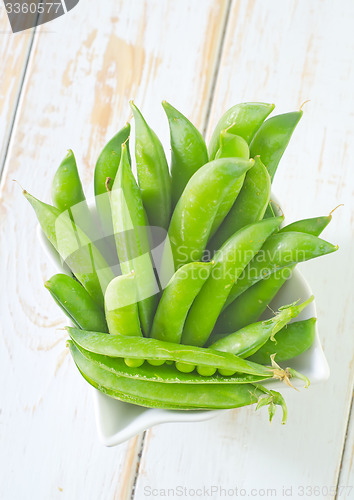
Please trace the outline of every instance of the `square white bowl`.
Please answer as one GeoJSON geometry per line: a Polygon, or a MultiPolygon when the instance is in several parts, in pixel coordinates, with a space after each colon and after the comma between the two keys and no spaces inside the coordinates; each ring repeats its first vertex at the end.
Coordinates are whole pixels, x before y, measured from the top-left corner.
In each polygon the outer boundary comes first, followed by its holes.
{"type": "MultiPolygon", "coordinates": [[[[129,439],[135,435],[157,424],[171,422],[196,422],[210,419],[219,414],[228,410],[198,411],[185,411],[154,409],[147,408],[120,401],[107,396],[92,387],[97,429],[100,441],[106,446],[115,446],[129,439]]],[[[307,376],[312,384],[326,380],[329,376],[329,367],[322,349],[316,323],[316,330],[315,339],[310,349],[295,358],[290,363],[291,367],[307,376]]],[[[305,279],[296,268],[291,277],[283,286],[271,304],[272,309],[276,310],[284,304],[289,304],[299,299],[303,301],[312,295],[311,289],[305,279]]],[[[48,257],[55,265],[60,273],[69,273],[68,267],[63,267],[56,253],[38,225],[38,237],[41,245],[48,257]]],[[[296,319],[296,321],[316,317],[315,302],[312,302],[296,319]]],[[[283,389],[287,386],[279,381],[269,381],[262,385],[271,385],[272,389],[283,389]]],[[[301,385],[300,381],[294,381],[294,385],[301,385]]]]}

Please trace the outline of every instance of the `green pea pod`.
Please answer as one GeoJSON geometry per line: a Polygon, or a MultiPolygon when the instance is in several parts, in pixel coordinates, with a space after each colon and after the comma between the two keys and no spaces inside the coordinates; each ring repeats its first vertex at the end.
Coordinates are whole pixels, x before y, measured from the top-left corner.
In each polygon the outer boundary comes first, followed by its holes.
{"type": "Polygon", "coordinates": [[[222,376],[218,374],[209,377],[201,376],[197,372],[189,373],[183,373],[177,370],[174,365],[165,364],[157,368],[145,363],[138,368],[127,366],[122,358],[114,358],[107,356],[100,355],[84,350],[75,344],[75,346],[87,360],[112,373],[119,376],[134,379],[171,384],[235,384],[254,383],[266,380],[272,377],[272,373],[266,376],[259,376],[244,374],[235,374],[231,376],[222,376]]]}
{"type": "Polygon", "coordinates": [[[250,359],[255,362],[263,364],[269,364],[270,356],[276,353],[276,361],[279,362],[286,361],[295,357],[301,354],[311,347],[315,338],[316,328],[316,318],[311,318],[306,320],[291,323],[284,327],[277,333],[275,341],[268,340],[250,359]]]}
{"type": "Polygon", "coordinates": [[[240,357],[245,358],[252,355],[270,339],[274,340],[274,336],[292,319],[299,315],[304,308],[313,301],[314,296],[312,296],[301,304],[291,304],[287,306],[283,306],[273,318],[248,325],[243,328],[220,339],[210,345],[212,349],[220,350],[224,352],[230,352],[240,357]]]}
{"type": "MultiPolygon", "coordinates": [[[[221,158],[242,158],[248,160],[249,158],[249,150],[247,142],[241,137],[229,133],[223,130],[220,134],[220,147],[216,156],[216,159],[221,158]]],[[[210,233],[210,238],[213,236],[229,212],[239,194],[245,179],[246,173],[233,182],[220,205],[214,220],[210,233]]]]}
{"type": "MultiPolygon", "coordinates": [[[[229,333],[240,329],[247,325],[257,321],[283,285],[291,275],[295,265],[288,267],[284,267],[268,276],[266,279],[262,279],[246,290],[231,303],[222,313],[218,319],[214,331],[222,333],[229,333]]],[[[296,231],[319,236],[324,229],[329,223],[332,217],[331,215],[297,221],[280,229],[279,233],[291,231],[296,231]]]]}
{"type": "Polygon", "coordinates": [[[137,293],[134,273],[129,273],[131,274],[118,276],[111,281],[108,286],[105,293],[105,311],[109,332],[112,334],[118,334],[130,336],[142,336],[140,325],[137,302],[137,293]]]}
{"type": "Polygon", "coordinates": [[[171,151],[171,166],[172,188],[172,207],[176,205],[184,189],[192,175],[202,166],[208,162],[208,154],[204,139],[200,133],[192,123],[181,113],[167,102],[163,100],[162,105],[166,113],[168,119],[170,131],[171,151]]]}
{"type": "Polygon", "coordinates": [[[107,326],[103,310],[97,304],[91,297],[82,285],[72,277],[64,274],[56,274],[47,281],[44,284],[51,294],[55,301],[61,308],[64,312],[73,322],[77,326],[82,329],[104,332],[108,332],[107,326]]]}
{"type": "Polygon", "coordinates": [[[258,103],[242,103],[234,106],[227,111],[221,118],[214,129],[209,146],[209,159],[213,160],[220,146],[220,131],[227,129],[229,133],[240,136],[249,144],[250,144],[255,134],[269,114],[271,113],[274,108],[274,104],[258,103]]]}
{"type": "Polygon", "coordinates": [[[250,159],[250,153],[249,149],[248,144],[241,136],[235,135],[231,133],[226,130],[220,131],[220,145],[216,155],[214,159],[223,158],[234,157],[238,157],[246,159],[250,159]]]}
{"type": "Polygon", "coordinates": [[[176,270],[179,266],[189,262],[201,260],[210,232],[212,225],[221,203],[229,191],[230,185],[236,179],[243,176],[245,172],[251,168],[254,160],[247,160],[236,158],[226,158],[212,161],[200,168],[192,177],[188,183],[174,211],[168,232],[176,270]]]}
{"type": "Polygon", "coordinates": [[[111,193],[111,204],[113,224],[118,256],[123,274],[128,274],[134,270],[137,290],[139,315],[144,335],[149,335],[157,302],[157,294],[159,290],[156,281],[149,249],[148,233],[146,228],[147,223],[140,191],[130,167],[127,146],[123,143],[120,163],[114,184],[111,193]]]}
{"type": "Polygon", "coordinates": [[[315,236],[303,233],[293,231],[274,234],[266,241],[258,255],[250,263],[245,269],[244,275],[240,278],[231,291],[225,306],[226,308],[237,297],[251,286],[260,280],[264,279],[279,269],[286,267],[334,252],[338,247],[315,236]]]}
{"type": "Polygon", "coordinates": [[[147,124],[141,113],[135,105],[131,101],[130,105],[134,116],[136,133],[135,146],[135,150],[138,180],[142,198],[148,219],[150,225],[162,227],[167,229],[169,223],[171,210],[171,179],[169,173],[168,166],[162,144],[155,133],[147,124]]]}
{"type": "Polygon", "coordinates": [[[261,161],[259,157],[256,157],[254,165],[246,174],[244,182],[235,202],[216,233],[208,244],[208,249],[213,252],[220,248],[228,238],[243,227],[258,221],[262,219],[269,202],[270,197],[271,183],[268,171],[261,161]]]}
{"type": "Polygon", "coordinates": [[[264,366],[258,365],[242,359],[232,354],[219,351],[186,345],[171,343],[149,338],[133,336],[129,337],[122,335],[110,335],[80,330],[72,327],[67,327],[70,336],[73,341],[82,348],[91,352],[98,354],[112,357],[129,358],[136,358],[150,360],[159,360],[181,362],[220,369],[233,370],[234,372],[260,376],[268,375],[273,373],[272,369],[264,366]]]}
{"type": "Polygon", "coordinates": [[[179,343],[181,338],[184,324],[189,310],[195,298],[208,278],[213,264],[212,262],[205,263],[201,262],[193,262],[180,267],[173,276],[164,291],[160,300],[155,316],[151,332],[151,337],[156,339],[170,342],[179,343]]]}
{"type": "Polygon", "coordinates": [[[193,303],[184,326],[182,337],[182,343],[190,345],[195,345],[200,346],[204,345],[212,331],[219,315],[227,298],[232,286],[243,271],[246,266],[260,249],[266,240],[280,225],[284,218],[280,218],[268,219],[248,226],[242,229],[227,241],[220,250],[214,257],[215,263],[208,279],[193,303]]]}
{"type": "Polygon", "coordinates": [[[67,211],[61,212],[56,208],[42,202],[31,195],[26,191],[22,192],[34,209],[42,229],[47,238],[68,266],[79,281],[85,288],[94,300],[103,308],[103,294],[108,284],[113,277],[112,271],[103,257],[96,247],[83,231],[72,220],[67,211]]]}
{"type": "Polygon", "coordinates": [[[128,142],[131,127],[128,122],[105,146],[99,156],[95,167],[94,176],[94,190],[96,207],[105,235],[109,235],[113,234],[111,210],[106,183],[108,178],[111,179],[111,183],[113,184],[119,166],[121,155],[121,145],[128,142]]]}
{"type": "Polygon", "coordinates": [[[258,130],[253,139],[250,146],[250,151],[251,157],[258,155],[260,155],[262,161],[266,166],[272,181],[276,171],[280,160],[288,144],[296,126],[304,113],[301,111],[287,113],[275,116],[270,118],[263,123],[258,130]]]}
{"type": "Polygon", "coordinates": [[[75,157],[71,149],[68,153],[60,165],[55,174],[52,184],[52,198],[54,206],[58,208],[61,212],[71,208],[75,205],[86,201],[78,171],[75,157]]]}

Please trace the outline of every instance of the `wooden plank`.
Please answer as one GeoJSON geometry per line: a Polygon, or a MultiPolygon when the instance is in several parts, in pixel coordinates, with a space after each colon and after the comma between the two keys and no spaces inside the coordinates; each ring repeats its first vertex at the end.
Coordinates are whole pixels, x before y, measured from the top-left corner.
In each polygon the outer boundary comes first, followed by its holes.
{"type": "MultiPolygon", "coordinates": [[[[348,427],[346,436],[344,449],[339,476],[338,486],[337,493],[337,498],[340,498],[346,495],[349,499],[354,493],[354,423],[353,400],[350,409],[348,427]]],[[[353,388],[352,391],[353,394],[353,388]]]]}
{"type": "Polygon", "coordinates": [[[33,39],[34,31],[30,30],[14,35],[11,29],[5,9],[2,4],[0,7],[0,33],[1,37],[0,50],[1,71],[0,72],[0,173],[4,161],[13,124],[24,76],[25,71],[33,39]]]}
{"type": "Polygon", "coordinates": [[[1,305],[1,337],[0,360],[1,377],[6,383],[2,391],[0,433],[3,453],[1,459],[1,493],[4,498],[26,498],[29,490],[37,499],[60,498],[130,498],[141,442],[141,435],[114,449],[105,449],[98,443],[94,422],[90,388],[78,374],[65,350],[65,333],[57,330],[68,322],[44,289],[43,282],[55,271],[43,255],[36,237],[37,223],[18,186],[11,181],[15,178],[28,190],[45,201],[49,201],[51,178],[68,147],[74,150],[85,187],[89,193],[95,160],[104,144],[129,117],[128,98],[135,98],[159,134],[163,127],[167,144],[167,122],[158,104],[165,97],[200,122],[206,110],[204,102],[208,100],[226,3],[215,0],[206,0],[201,11],[199,0],[174,2],[117,0],[105,0],[104,10],[98,2],[81,3],[69,14],[39,28],[35,40],[22,100],[12,137],[2,180],[0,201],[1,273],[6,288],[1,305]]]}
{"type": "MultiPolygon", "coordinates": [[[[276,102],[278,113],[297,109],[305,99],[312,99],[304,108],[305,114],[282,161],[274,183],[274,191],[280,200],[288,221],[329,213],[339,202],[345,205],[335,214],[323,237],[340,245],[340,252],[300,266],[316,295],[320,334],[332,372],[328,381],[300,393],[284,390],[289,409],[289,417],[287,426],[281,427],[278,416],[270,427],[265,410],[254,415],[254,409],[242,409],[228,412],[211,421],[198,424],[162,425],[149,431],[143,455],[136,498],[141,498],[154,488],[175,488],[179,485],[194,489],[215,486],[227,489],[244,488],[248,496],[254,487],[257,497],[267,496],[265,490],[274,488],[276,493],[269,491],[267,497],[284,498],[283,486],[292,488],[292,498],[300,498],[303,487],[321,487],[321,498],[332,498],[331,489],[335,488],[345,435],[346,423],[353,383],[352,286],[354,275],[351,242],[354,220],[351,212],[352,202],[353,170],[349,151],[353,138],[354,125],[352,80],[353,76],[352,59],[354,40],[351,28],[354,20],[354,4],[345,1],[339,9],[334,9],[332,0],[307,2],[272,0],[267,2],[257,1],[233,1],[210,117],[209,136],[218,118],[228,107],[243,101],[276,102]]],[[[221,498],[219,490],[211,497],[221,498]]]]}

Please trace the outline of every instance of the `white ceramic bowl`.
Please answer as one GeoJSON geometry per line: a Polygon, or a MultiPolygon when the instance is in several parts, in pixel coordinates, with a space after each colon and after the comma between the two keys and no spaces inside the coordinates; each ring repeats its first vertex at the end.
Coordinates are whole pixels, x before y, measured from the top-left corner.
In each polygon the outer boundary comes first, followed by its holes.
{"type": "MultiPolygon", "coordinates": [[[[171,422],[193,422],[211,419],[222,411],[231,411],[229,410],[201,411],[184,411],[153,409],[146,408],[116,400],[105,395],[92,387],[98,435],[102,443],[107,446],[112,446],[122,443],[137,434],[157,424],[171,422]]],[[[290,362],[291,367],[306,375],[310,379],[311,384],[326,380],[329,376],[329,368],[322,349],[316,324],[316,334],[314,342],[310,349],[290,362]]],[[[300,272],[296,268],[292,276],[281,289],[271,305],[272,309],[277,310],[279,306],[291,303],[298,299],[305,300],[312,294],[310,287],[300,272]]],[[[63,268],[51,245],[38,226],[38,237],[45,252],[56,266],[59,272],[67,273],[68,269],[63,268]]],[[[296,321],[316,316],[315,302],[312,302],[296,319],[296,321]]],[[[278,388],[285,389],[286,385],[280,382],[272,381],[263,385],[271,385],[274,389],[278,388]]],[[[294,385],[300,385],[295,381],[294,385]]]]}

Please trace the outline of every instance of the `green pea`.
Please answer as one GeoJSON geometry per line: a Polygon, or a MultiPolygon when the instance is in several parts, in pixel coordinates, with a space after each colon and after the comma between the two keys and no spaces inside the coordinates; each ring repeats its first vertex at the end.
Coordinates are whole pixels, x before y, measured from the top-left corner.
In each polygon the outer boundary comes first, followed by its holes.
{"type": "Polygon", "coordinates": [[[105,293],[105,312],[108,326],[110,334],[118,334],[130,336],[142,336],[140,325],[137,302],[137,291],[134,273],[129,273],[131,274],[118,276],[111,281],[108,286],[105,293]]]}
{"type": "Polygon", "coordinates": [[[176,362],[175,365],[178,371],[182,372],[183,373],[190,373],[194,371],[195,367],[195,365],[187,363],[180,362],[176,362]]]}
{"type": "Polygon", "coordinates": [[[150,364],[152,366],[162,366],[165,362],[166,361],[160,360],[147,360],[148,364],[150,364]]]}
{"type": "Polygon", "coordinates": [[[145,360],[144,359],[134,358],[124,358],[124,361],[127,366],[131,368],[136,368],[142,366],[145,360]]]}
{"type": "Polygon", "coordinates": [[[208,154],[204,139],[200,133],[188,119],[181,113],[167,102],[163,100],[162,105],[166,113],[169,122],[171,146],[171,167],[172,189],[172,207],[176,205],[184,189],[192,175],[202,166],[208,162],[208,154]]]}
{"type": "Polygon", "coordinates": [[[235,202],[219,228],[208,244],[208,248],[212,253],[219,249],[225,242],[229,238],[236,232],[247,225],[254,223],[262,219],[270,199],[271,181],[267,170],[261,161],[259,157],[256,157],[254,165],[246,174],[244,182],[235,202]]]}
{"type": "Polygon", "coordinates": [[[230,377],[232,376],[236,373],[232,370],[219,369],[218,372],[221,373],[219,374],[223,376],[230,377]]]}
{"type": "Polygon", "coordinates": [[[230,189],[230,184],[252,167],[254,161],[235,158],[226,158],[212,161],[199,169],[192,177],[188,183],[174,211],[168,232],[176,269],[185,263],[201,260],[216,215],[221,203],[230,189]]]}
{"type": "Polygon", "coordinates": [[[135,142],[135,153],[136,159],[138,180],[143,202],[147,215],[148,220],[150,225],[162,227],[167,229],[169,223],[171,210],[171,181],[168,166],[163,147],[156,134],[147,124],[141,113],[135,105],[131,101],[130,105],[134,116],[136,137],[135,142]]]}
{"type": "Polygon", "coordinates": [[[103,311],[92,298],[80,283],[70,276],[63,274],[56,274],[43,284],[49,291],[56,302],[70,319],[80,328],[92,331],[108,332],[108,330],[103,311]]]}
{"type": "Polygon", "coordinates": [[[183,266],[177,270],[164,290],[155,315],[151,332],[151,337],[156,339],[179,343],[181,338],[184,324],[189,310],[195,298],[208,278],[212,267],[213,263],[192,262],[183,266]]]}
{"type": "Polygon", "coordinates": [[[209,159],[211,160],[215,158],[220,145],[220,132],[226,129],[230,133],[240,136],[249,144],[264,121],[274,108],[274,104],[258,103],[242,103],[234,106],[227,111],[221,118],[217,124],[212,135],[209,146],[209,159]]]}
{"type": "Polygon", "coordinates": [[[214,257],[215,264],[212,269],[210,276],[196,298],[190,310],[184,326],[182,337],[182,343],[192,345],[204,345],[212,331],[233,285],[237,280],[250,260],[254,257],[268,237],[277,229],[283,219],[279,218],[267,219],[245,227],[238,232],[228,240],[214,257]]]}
{"type": "Polygon", "coordinates": [[[199,375],[207,377],[214,375],[216,371],[216,368],[212,367],[201,366],[197,366],[197,371],[199,374],[199,375]]]}

